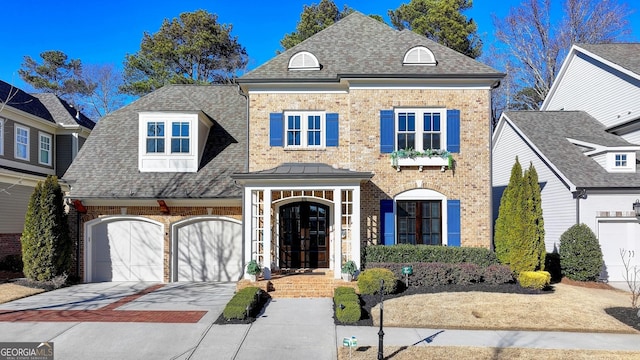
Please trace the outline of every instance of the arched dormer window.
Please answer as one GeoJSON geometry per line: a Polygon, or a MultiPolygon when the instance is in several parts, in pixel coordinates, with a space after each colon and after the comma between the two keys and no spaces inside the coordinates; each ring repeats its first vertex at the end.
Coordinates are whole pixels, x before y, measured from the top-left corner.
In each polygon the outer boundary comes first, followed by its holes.
{"type": "Polygon", "coordinates": [[[427,48],[423,46],[416,46],[416,47],[409,49],[405,54],[403,61],[403,65],[420,65],[435,66],[437,63],[435,59],[434,54],[427,48]]]}
{"type": "Polygon", "coordinates": [[[290,59],[288,67],[289,70],[320,70],[320,65],[317,59],[313,54],[309,52],[303,51],[304,52],[299,52],[293,55],[290,59]]]}

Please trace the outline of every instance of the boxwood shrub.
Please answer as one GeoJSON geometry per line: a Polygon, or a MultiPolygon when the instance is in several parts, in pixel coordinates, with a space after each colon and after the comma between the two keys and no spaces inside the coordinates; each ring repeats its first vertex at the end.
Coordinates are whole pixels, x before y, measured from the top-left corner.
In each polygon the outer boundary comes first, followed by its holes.
{"type": "Polygon", "coordinates": [[[549,272],[545,271],[522,271],[518,277],[518,281],[522,287],[526,288],[539,289],[543,289],[549,286],[551,280],[551,276],[549,272]]]}
{"type": "Polygon", "coordinates": [[[370,268],[372,263],[431,263],[435,262],[452,264],[459,263],[470,263],[485,267],[491,265],[500,264],[494,252],[485,248],[459,247],[436,246],[430,245],[416,245],[401,244],[389,246],[379,245],[365,247],[365,265],[370,268]]]}
{"type": "Polygon", "coordinates": [[[349,324],[356,323],[361,317],[362,312],[360,304],[360,300],[354,289],[350,287],[337,287],[334,291],[334,302],[336,319],[340,322],[349,324]]]}
{"type": "Polygon", "coordinates": [[[383,290],[385,294],[391,294],[395,292],[397,285],[397,278],[391,270],[384,268],[369,268],[359,274],[357,282],[360,293],[364,295],[371,295],[379,292],[380,288],[380,280],[384,279],[384,285],[383,290]]]}
{"type": "Polygon", "coordinates": [[[246,287],[237,292],[227,304],[223,312],[223,317],[228,320],[235,319],[244,320],[251,314],[256,312],[262,305],[260,298],[262,290],[257,287],[246,287]]]}

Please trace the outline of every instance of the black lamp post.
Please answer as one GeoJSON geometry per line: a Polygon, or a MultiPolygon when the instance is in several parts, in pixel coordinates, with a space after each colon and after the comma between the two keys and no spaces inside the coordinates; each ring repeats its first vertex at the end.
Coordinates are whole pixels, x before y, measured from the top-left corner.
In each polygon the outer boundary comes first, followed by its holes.
{"type": "Polygon", "coordinates": [[[640,199],[637,199],[633,205],[633,210],[635,211],[635,215],[636,217],[640,217],[640,199]]]}
{"type": "Polygon", "coordinates": [[[379,337],[378,354],[377,360],[383,360],[383,339],[384,335],[383,326],[383,317],[384,303],[383,305],[384,297],[384,281],[382,278],[380,281],[380,292],[381,296],[380,309],[380,328],[378,333],[379,337]]]}

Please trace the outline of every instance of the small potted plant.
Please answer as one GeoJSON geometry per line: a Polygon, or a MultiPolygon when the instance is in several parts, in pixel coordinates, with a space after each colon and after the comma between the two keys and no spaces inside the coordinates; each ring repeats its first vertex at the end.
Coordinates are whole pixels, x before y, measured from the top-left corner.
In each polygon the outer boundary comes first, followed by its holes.
{"type": "Polygon", "coordinates": [[[355,262],[351,260],[347,261],[343,264],[341,269],[342,275],[343,280],[350,282],[353,278],[357,270],[357,268],[355,262]]]}
{"type": "Polygon", "coordinates": [[[255,282],[257,277],[262,271],[261,267],[260,266],[257,262],[256,260],[251,260],[247,265],[247,273],[249,277],[252,282],[255,282]]]}

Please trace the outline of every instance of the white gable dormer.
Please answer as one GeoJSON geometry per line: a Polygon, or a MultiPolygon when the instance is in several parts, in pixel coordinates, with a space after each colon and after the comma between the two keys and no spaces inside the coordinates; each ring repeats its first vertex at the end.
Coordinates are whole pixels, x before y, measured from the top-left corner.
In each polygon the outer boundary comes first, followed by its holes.
{"type": "Polygon", "coordinates": [[[139,112],[139,171],[144,172],[197,172],[212,122],[201,112],[139,112]]]}
{"type": "Polygon", "coordinates": [[[640,146],[625,146],[609,147],[573,139],[567,139],[576,146],[580,147],[584,154],[594,160],[608,172],[613,173],[619,173],[623,172],[634,173],[636,172],[636,151],[640,151],[640,146]]]}

